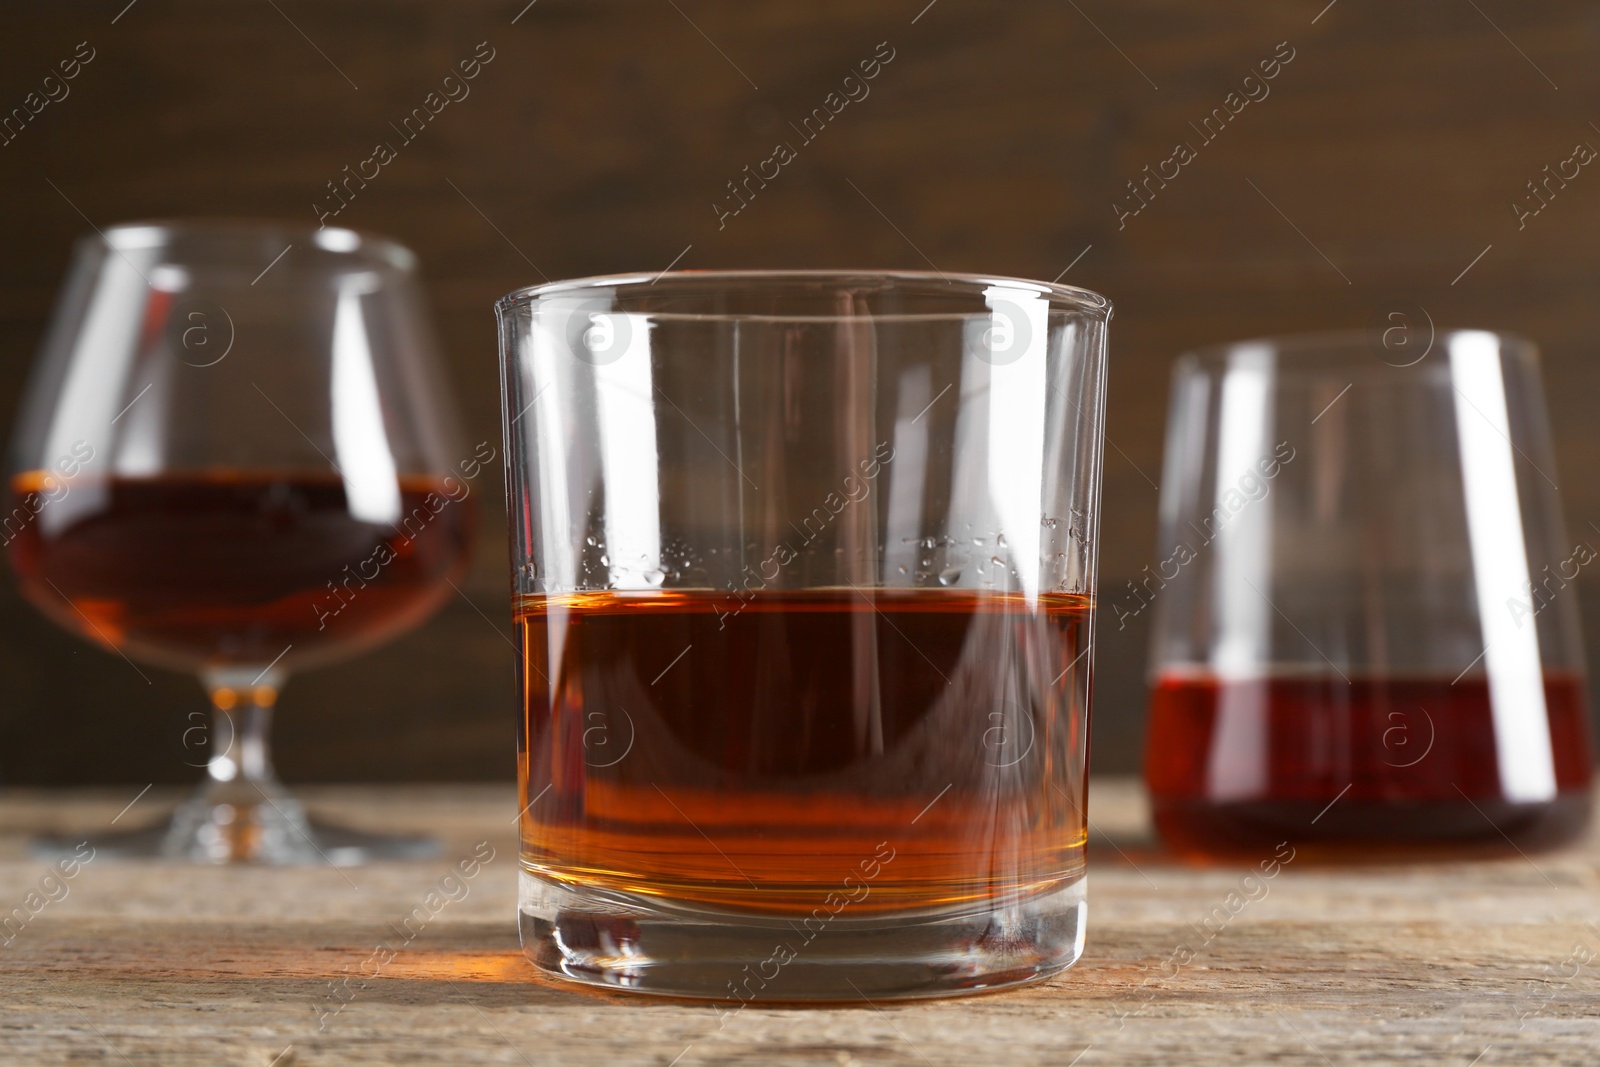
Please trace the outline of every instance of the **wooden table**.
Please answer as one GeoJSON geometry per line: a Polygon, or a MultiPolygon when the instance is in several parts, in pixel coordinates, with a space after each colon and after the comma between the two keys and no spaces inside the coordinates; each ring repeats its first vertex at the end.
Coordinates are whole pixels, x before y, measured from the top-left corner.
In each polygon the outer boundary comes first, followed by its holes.
{"type": "MultiPolygon", "coordinates": [[[[359,825],[428,828],[446,839],[441,860],[372,867],[238,870],[92,862],[49,890],[55,897],[0,946],[0,1064],[165,1064],[633,1064],[998,1065],[1427,1063],[1431,1065],[1600,1063],[1600,839],[1572,851],[1496,862],[1322,870],[1292,863],[1228,914],[1246,868],[1197,870],[1176,865],[1149,841],[1142,796],[1131,781],[1095,782],[1088,947],[1081,963],[1058,979],[1023,991],[898,1008],[797,1009],[749,1007],[721,1029],[712,1008],[575,992],[539,981],[518,950],[514,925],[513,791],[496,786],[306,789],[315,811],[359,825]],[[496,857],[373,979],[361,967],[455,862],[487,840],[496,857]]],[[[10,793],[0,796],[0,914],[21,905],[49,868],[23,852],[25,831],[105,828],[135,794],[129,789],[88,793],[10,793]]],[[[151,820],[176,799],[152,790],[118,824],[151,820]]]]}

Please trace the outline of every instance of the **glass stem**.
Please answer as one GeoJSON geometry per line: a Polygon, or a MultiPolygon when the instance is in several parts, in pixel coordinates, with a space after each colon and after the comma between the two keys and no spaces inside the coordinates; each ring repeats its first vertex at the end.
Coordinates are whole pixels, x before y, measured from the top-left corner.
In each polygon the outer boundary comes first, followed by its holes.
{"type": "Polygon", "coordinates": [[[204,679],[213,705],[207,792],[213,800],[249,807],[282,793],[272,766],[270,743],[271,722],[281,677],[268,673],[216,671],[204,679]]]}

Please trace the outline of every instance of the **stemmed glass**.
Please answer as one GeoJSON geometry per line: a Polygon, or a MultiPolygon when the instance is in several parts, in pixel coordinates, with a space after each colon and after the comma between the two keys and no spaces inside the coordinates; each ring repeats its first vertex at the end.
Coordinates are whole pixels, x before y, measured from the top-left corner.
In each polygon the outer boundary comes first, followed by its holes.
{"type": "Polygon", "coordinates": [[[206,780],[169,824],[95,841],[98,852],[215,862],[338,863],[427,854],[437,847],[426,839],[368,834],[314,823],[274,775],[267,737],[276,698],[290,672],[352,656],[415,628],[446,600],[464,569],[474,521],[469,494],[478,463],[460,450],[414,279],[414,255],[398,244],[340,229],[306,230],[262,224],[177,222],[117,226],[81,240],[14,431],[6,544],[24,594],[51,619],[129,660],[197,673],[212,700],[206,780]]]}

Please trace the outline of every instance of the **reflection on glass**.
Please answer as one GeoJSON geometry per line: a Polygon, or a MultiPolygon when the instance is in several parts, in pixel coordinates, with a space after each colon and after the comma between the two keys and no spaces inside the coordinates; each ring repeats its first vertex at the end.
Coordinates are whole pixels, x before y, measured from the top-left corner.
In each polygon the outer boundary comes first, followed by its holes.
{"type": "Polygon", "coordinates": [[[1483,627],[1484,659],[1493,721],[1499,774],[1506,799],[1520,802],[1547,802],[1557,794],[1537,628],[1527,625],[1506,606],[1527,595],[1531,585],[1504,382],[1497,336],[1472,330],[1451,335],[1448,348],[1451,381],[1460,402],[1455,407],[1468,535],[1478,610],[1483,627]]]}

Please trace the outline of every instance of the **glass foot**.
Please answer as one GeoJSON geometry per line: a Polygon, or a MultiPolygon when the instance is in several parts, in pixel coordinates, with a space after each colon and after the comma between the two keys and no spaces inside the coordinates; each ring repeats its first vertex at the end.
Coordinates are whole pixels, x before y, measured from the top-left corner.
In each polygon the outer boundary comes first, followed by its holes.
{"type": "Polygon", "coordinates": [[[83,835],[39,837],[31,843],[34,855],[49,860],[71,853],[87,840],[97,859],[162,860],[207,864],[314,865],[354,866],[385,860],[429,859],[442,853],[440,844],[434,837],[372,833],[326,823],[307,816],[301,805],[283,793],[263,794],[255,803],[221,800],[205,792],[182,805],[168,822],[125,831],[83,835]]]}
{"type": "Polygon", "coordinates": [[[1073,965],[1083,950],[1085,925],[1085,878],[1039,895],[935,913],[854,918],[819,908],[811,913],[783,917],[708,912],[679,908],[661,900],[558,883],[524,868],[520,873],[519,927],[524,954],[551,976],[615,990],[722,1001],[733,1012],[750,1003],[853,1002],[948,996],[989,991],[1047,978],[1073,965]]]}

